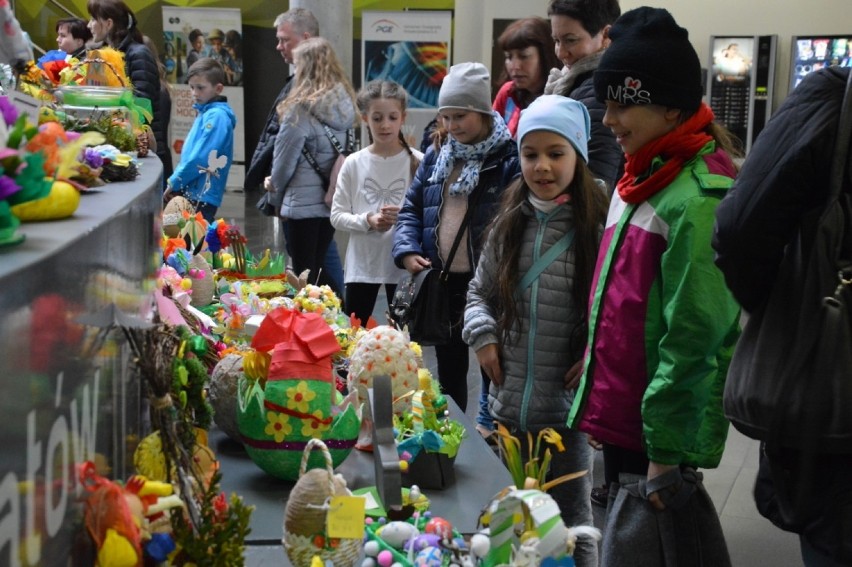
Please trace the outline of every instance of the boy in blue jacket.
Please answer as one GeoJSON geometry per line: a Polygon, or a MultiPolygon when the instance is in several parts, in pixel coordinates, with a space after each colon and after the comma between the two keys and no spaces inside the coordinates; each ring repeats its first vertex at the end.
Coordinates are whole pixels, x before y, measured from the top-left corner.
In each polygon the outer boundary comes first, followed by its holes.
{"type": "Polygon", "coordinates": [[[174,172],[167,180],[166,198],[180,194],[189,200],[208,222],[213,221],[224,194],[226,182],[233,158],[233,143],[236,118],[222,93],[224,86],[224,70],[220,62],[208,57],[199,59],[188,69],[188,83],[192,91],[197,116],[184,143],[179,163],[174,172]]]}

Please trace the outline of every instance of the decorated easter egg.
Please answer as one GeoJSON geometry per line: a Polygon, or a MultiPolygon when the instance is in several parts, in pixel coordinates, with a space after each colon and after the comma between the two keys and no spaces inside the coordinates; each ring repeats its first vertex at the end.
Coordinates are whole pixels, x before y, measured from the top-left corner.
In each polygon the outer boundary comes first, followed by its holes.
{"type": "MultiPolygon", "coordinates": [[[[240,437],[248,455],[262,470],[275,477],[286,480],[296,480],[303,451],[308,440],[315,437],[323,440],[329,448],[334,468],[342,463],[354,447],[360,425],[360,420],[354,407],[350,405],[340,413],[332,416],[331,405],[334,388],[331,383],[315,383],[307,380],[295,381],[268,381],[264,389],[258,380],[249,380],[244,376],[239,380],[237,418],[240,437]]],[[[310,455],[309,466],[318,467],[323,465],[322,457],[317,453],[310,455]]]]}
{"type": "Polygon", "coordinates": [[[429,546],[417,553],[414,559],[413,565],[417,567],[441,567],[442,563],[442,553],[439,547],[429,546]]]}
{"type": "MultiPolygon", "coordinates": [[[[303,452],[309,440],[315,438],[322,440],[328,448],[335,468],[349,455],[355,444],[360,426],[360,416],[352,404],[343,408],[335,407],[336,391],[332,375],[331,356],[339,350],[334,334],[318,313],[305,313],[279,308],[269,313],[254,336],[252,346],[266,352],[269,342],[275,343],[266,381],[243,376],[239,381],[237,419],[241,439],[248,455],[262,470],[275,477],[286,480],[297,480],[303,452]],[[288,340],[279,343],[269,331],[270,325],[294,329],[288,340]]],[[[324,467],[324,458],[317,452],[311,452],[307,468],[324,467]]]]}
{"type": "Polygon", "coordinates": [[[12,212],[21,222],[53,220],[61,219],[71,216],[79,206],[80,200],[80,192],[76,187],[65,181],[57,180],[52,183],[51,188],[47,196],[15,205],[10,208],[12,212]]]}
{"type": "Polygon", "coordinates": [[[240,440],[239,430],[237,422],[237,395],[238,383],[243,371],[243,357],[238,354],[229,354],[220,360],[214,368],[211,375],[208,391],[208,399],[214,410],[213,418],[217,426],[232,439],[238,441],[240,440]]]}
{"type": "MultiPolygon", "coordinates": [[[[415,553],[420,551],[428,547],[432,546],[436,547],[440,545],[441,538],[437,535],[427,533],[416,536],[411,542],[415,553]]],[[[406,551],[409,546],[407,541],[405,547],[406,551]]]]}
{"type": "Polygon", "coordinates": [[[202,255],[193,255],[189,265],[190,269],[195,269],[193,273],[198,275],[193,279],[192,288],[191,305],[195,307],[203,307],[209,305],[212,301],[214,293],[214,283],[213,272],[207,260],[202,255]]]}
{"type": "Polygon", "coordinates": [[[171,238],[177,237],[180,231],[180,223],[183,219],[183,211],[189,214],[193,214],[193,208],[190,202],[185,198],[181,196],[176,196],[169,201],[164,208],[163,212],[162,225],[164,234],[171,238]]]}
{"type": "Polygon", "coordinates": [[[452,539],[452,525],[446,520],[439,517],[435,517],[428,521],[425,527],[425,532],[429,534],[434,534],[443,539],[452,539]]]}
{"type": "Polygon", "coordinates": [[[371,540],[364,543],[364,554],[369,557],[376,557],[380,550],[380,546],[378,542],[371,540]]]}
{"type": "Polygon", "coordinates": [[[380,529],[377,534],[385,543],[396,549],[403,549],[405,542],[419,535],[419,532],[414,525],[403,521],[391,521],[380,529]]]}
{"type": "Polygon", "coordinates": [[[408,334],[386,325],[373,328],[358,339],[350,358],[349,378],[351,387],[357,388],[360,403],[367,403],[367,390],[372,387],[373,377],[387,374],[391,379],[393,397],[395,400],[393,410],[398,414],[411,409],[411,397],[403,395],[418,387],[418,364],[415,351],[411,348],[408,334]]]}
{"type": "Polygon", "coordinates": [[[490,539],[486,534],[478,533],[471,536],[470,543],[470,549],[473,554],[478,557],[485,557],[490,549],[490,539]]]}

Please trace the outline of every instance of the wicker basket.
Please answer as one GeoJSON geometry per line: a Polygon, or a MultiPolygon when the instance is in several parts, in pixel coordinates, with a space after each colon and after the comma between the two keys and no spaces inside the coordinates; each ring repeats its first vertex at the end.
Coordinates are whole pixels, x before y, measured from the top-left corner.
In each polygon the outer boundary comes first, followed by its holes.
{"type": "Polygon", "coordinates": [[[310,567],[313,557],[318,556],[324,561],[330,561],[337,567],[351,567],[357,563],[362,553],[362,539],[342,539],[331,541],[325,536],[325,522],[327,511],[327,499],[335,495],[351,495],[342,478],[334,475],[331,455],[325,443],[318,439],[311,439],[305,447],[299,473],[299,479],[291,491],[285,508],[284,531],[282,542],[287,555],[294,567],[310,567]],[[313,448],[318,448],[322,451],[325,461],[325,469],[315,469],[306,472],[308,458],[313,448]]]}

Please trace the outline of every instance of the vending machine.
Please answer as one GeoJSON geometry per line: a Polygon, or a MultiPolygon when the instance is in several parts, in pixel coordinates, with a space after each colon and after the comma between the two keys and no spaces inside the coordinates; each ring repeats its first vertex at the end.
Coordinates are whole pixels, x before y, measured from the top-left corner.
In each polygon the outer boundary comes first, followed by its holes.
{"type": "Polygon", "coordinates": [[[770,117],[775,73],[777,40],[777,35],[759,36],[711,36],[710,52],[711,57],[706,84],[707,99],[719,122],[729,129],[742,143],[743,149],[748,153],[754,140],[763,128],[770,117]]]}
{"type": "Polygon", "coordinates": [[[852,67],[852,34],[846,35],[824,35],[794,36],[792,40],[790,78],[790,90],[794,89],[807,74],[830,65],[837,65],[845,67],[852,67]]]}

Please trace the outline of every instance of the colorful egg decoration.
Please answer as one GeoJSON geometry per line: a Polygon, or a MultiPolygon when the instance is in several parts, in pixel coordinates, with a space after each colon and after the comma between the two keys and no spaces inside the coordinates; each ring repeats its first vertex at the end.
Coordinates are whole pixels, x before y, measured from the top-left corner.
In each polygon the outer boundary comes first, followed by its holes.
{"type": "Polygon", "coordinates": [[[429,546],[418,552],[414,559],[413,565],[417,567],[441,567],[442,563],[442,552],[439,547],[429,546]]]}
{"type": "MultiPolygon", "coordinates": [[[[269,312],[252,340],[252,347],[259,351],[273,350],[266,383],[243,376],[239,381],[238,402],[238,423],[241,440],[250,458],[263,470],[274,477],[286,480],[297,480],[303,451],[310,439],[319,438],[327,445],[335,468],[348,456],[355,444],[360,424],[359,412],[351,404],[342,409],[334,407],[333,402],[337,397],[333,379],[331,358],[340,348],[330,327],[318,313],[304,313],[283,307],[269,312]]],[[[313,452],[309,457],[308,468],[325,466],[320,452],[313,452]]]]}
{"type": "Polygon", "coordinates": [[[453,536],[452,532],[453,528],[449,521],[439,517],[435,517],[428,521],[425,527],[425,532],[429,534],[434,534],[443,539],[451,540],[453,536]]]}
{"type": "Polygon", "coordinates": [[[387,374],[391,379],[394,402],[393,411],[398,414],[411,409],[411,398],[405,394],[418,387],[418,366],[417,355],[410,345],[410,341],[407,334],[390,326],[384,325],[375,327],[358,339],[351,356],[349,372],[350,388],[357,388],[360,403],[367,403],[367,390],[372,387],[373,377],[387,374]]]}

